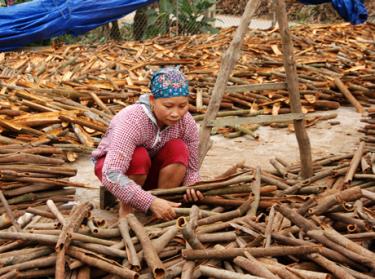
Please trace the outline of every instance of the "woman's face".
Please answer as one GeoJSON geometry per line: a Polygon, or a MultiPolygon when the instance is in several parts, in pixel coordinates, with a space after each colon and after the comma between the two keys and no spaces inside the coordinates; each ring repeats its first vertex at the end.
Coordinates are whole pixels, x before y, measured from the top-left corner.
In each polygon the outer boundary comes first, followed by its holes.
{"type": "Polygon", "coordinates": [[[153,111],[158,123],[159,127],[167,126],[171,126],[177,123],[187,112],[189,108],[188,97],[183,96],[167,98],[160,98],[156,99],[151,94],[150,99],[151,104],[153,107],[153,111]]]}

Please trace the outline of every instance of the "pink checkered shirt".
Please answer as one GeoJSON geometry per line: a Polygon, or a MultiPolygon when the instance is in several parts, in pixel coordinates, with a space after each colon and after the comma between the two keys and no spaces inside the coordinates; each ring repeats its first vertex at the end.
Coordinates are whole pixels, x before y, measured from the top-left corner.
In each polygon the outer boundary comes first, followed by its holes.
{"type": "Polygon", "coordinates": [[[197,125],[190,113],[186,113],[182,119],[176,124],[167,128],[162,130],[151,120],[152,116],[146,105],[142,104],[134,104],[120,111],[112,120],[107,131],[98,147],[92,154],[92,158],[95,160],[106,154],[106,157],[103,168],[103,177],[102,182],[105,187],[121,201],[136,209],[146,212],[150,206],[155,197],[140,187],[133,181],[128,178],[125,174],[129,167],[132,155],[136,147],[141,146],[145,147],[148,151],[151,158],[169,141],[173,139],[182,139],[187,144],[189,151],[189,162],[186,174],[184,180],[184,185],[191,185],[200,180],[199,173],[198,151],[199,139],[199,133],[197,125]]]}

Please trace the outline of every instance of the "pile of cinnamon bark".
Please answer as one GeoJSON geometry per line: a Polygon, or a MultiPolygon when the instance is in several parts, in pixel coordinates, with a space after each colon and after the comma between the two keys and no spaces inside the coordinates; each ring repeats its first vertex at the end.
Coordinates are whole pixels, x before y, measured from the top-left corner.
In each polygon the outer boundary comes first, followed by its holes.
{"type": "Polygon", "coordinates": [[[368,149],[374,150],[375,148],[375,107],[371,107],[366,110],[366,112],[361,120],[361,122],[365,123],[364,126],[359,129],[360,132],[363,133],[363,137],[361,139],[365,142],[368,149]]]}
{"type": "MultiPolygon", "coordinates": [[[[374,242],[375,214],[374,210],[375,194],[375,177],[362,163],[371,153],[362,141],[353,153],[327,156],[314,161],[315,175],[302,181],[299,177],[300,164],[289,164],[280,158],[269,160],[275,170],[268,171],[239,164],[231,168],[219,178],[190,186],[204,193],[205,197],[198,205],[186,205],[176,210],[177,216],[175,220],[163,222],[137,212],[119,220],[109,221],[98,216],[90,203],[75,203],[61,204],[51,199],[45,203],[28,209],[29,221],[11,226],[0,231],[0,273],[3,278],[39,278],[45,276],[54,276],[58,278],[197,278],[205,276],[221,278],[373,278],[375,265],[374,242]]],[[[153,195],[175,201],[180,200],[187,187],[152,190],[153,195]]]]}
{"type": "MultiPolygon", "coordinates": [[[[76,132],[72,127],[71,132],[84,134],[73,138],[76,142],[86,141],[87,147],[95,143],[95,133],[103,133],[104,128],[112,116],[123,107],[135,102],[140,94],[149,92],[148,85],[152,71],[163,65],[180,65],[189,80],[191,90],[190,103],[190,111],[194,113],[204,113],[209,102],[223,55],[231,40],[234,29],[230,28],[213,35],[203,34],[191,36],[167,37],[159,37],[143,42],[126,42],[87,46],[77,45],[62,46],[55,49],[48,47],[19,52],[0,53],[0,119],[8,122],[0,122],[0,126],[7,132],[17,130],[25,132],[27,129],[45,125],[47,121],[56,124],[60,121],[90,128],[76,132]],[[93,142],[83,138],[86,133],[94,137],[93,142]],[[28,118],[32,118],[33,122],[24,121],[28,118]],[[41,124],[36,124],[37,119],[41,120],[41,124]]],[[[302,99],[303,112],[311,112],[319,110],[336,109],[341,105],[355,102],[358,110],[375,102],[374,58],[375,52],[374,37],[375,25],[369,24],[354,27],[348,24],[336,24],[334,25],[311,25],[294,27],[292,31],[302,99]]],[[[241,58],[236,65],[227,85],[228,89],[221,103],[221,109],[232,111],[243,109],[276,115],[290,112],[289,98],[285,83],[280,88],[280,84],[285,82],[285,72],[282,61],[281,40],[277,30],[263,31],[251,30],[245,39],[241,54],[241,58]],[[266,85],[265,89],[255,90],[248,85],[266,85]]],[[[36,132],[28,129],[27,134],[36,132]]]]}
{"type": "MultiPolygon", "coordinates": [[[[35,147],[16,144],[4,146],[0,150],[0,197],[2,198],[0,208],[1,220],[0,227],[3,228],[13,224],[10,212],[14,212],[14,218],[22,216],[27,212],[33,213],[36,207],[45,205],[46,201],[50,199],[60,205],[75,200],[75,188],[93,188],[89,185],[69,181],[69,178],[75,176],[77,172],[75,168],[70,166],[65,162],[63,150],[54,147],[46,146],[41,146],[35,147]]],[[[30,217],[24,220],[31,221],[30,217]]]]}

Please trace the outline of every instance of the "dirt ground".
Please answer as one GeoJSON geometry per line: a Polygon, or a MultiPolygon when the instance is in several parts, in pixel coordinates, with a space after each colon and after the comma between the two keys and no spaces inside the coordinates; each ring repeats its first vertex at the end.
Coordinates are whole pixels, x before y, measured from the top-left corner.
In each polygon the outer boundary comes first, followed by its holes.
{"type": "MultiPolygon", "coordinates": [[[[277,156],[282,158],[290,163],[298,161],[299,157],[299,153],[297,141],[294,133],[290,133],[287,129],[278,129],[262,126],[256,131],[259,135],[259,139],[255,140],[248,136],[231,139],[227,139],[220,135],[212,136],[214,143],[207,155],[201,169],[202,180],[214,177],[222,173],[231,166],[244,160],[246,164],[254,167],[258,165],[267,170],[272,170],[269,160],[277,156]]],[[[354,150],[359,140],[360,134],[357,130],[362,124],[360,121],[361,115],[355,112],[354,108],[350,107],[342,107],[335,111],[338,115],[335,121],[340,121],[340,125],[331,126],[327,121],[319,122],[313,127],[309,127],[307,131],[311,142],[313,159],[331,154],[338,154],[354,150]]],[[[88,184],[99,187],[100,183],[93,173],[93,165],[88,156],[82,157],[73,164],[78,170],[78,174],[70,180],[88,184]]],[[[79,200],[89,200],[98,205],[98,190],[86,190],[78,189],[77,194],[79,200]]],[[[319,114],[332,113],[332,111],[328,112],[319,112],[319,114]]]]}

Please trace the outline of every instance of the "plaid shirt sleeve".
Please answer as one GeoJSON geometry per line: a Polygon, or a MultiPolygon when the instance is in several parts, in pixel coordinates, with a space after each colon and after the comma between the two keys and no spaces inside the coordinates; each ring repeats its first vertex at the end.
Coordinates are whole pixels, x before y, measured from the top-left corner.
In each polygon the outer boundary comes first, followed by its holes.
{"type": "Polygon", "coordinates": [[[186,122],[185,125],[185,131],[183,139],[186,143],[188,147],[189,151],[189,162],[186,174],[184,180],[184,185],[189,186],[199,181],[200,181],[199,168],[199,130],[195,121],[189,112],[185,118],[186,122]]]}
{"type": "Polygon", "coordinates": [[[145,191],[138,185],[124,174],[129,167],[135,148],[141,144],[142,135],[137,123],[137,121],[133,121],[131,119],[120,121],[113,129],[113,134],[106,157],[103,168],[103,185],[115,196],[124,203],[127,204],[136,209],[145,212],[149,209],[154,198],[151,194],[145,191]]]}

